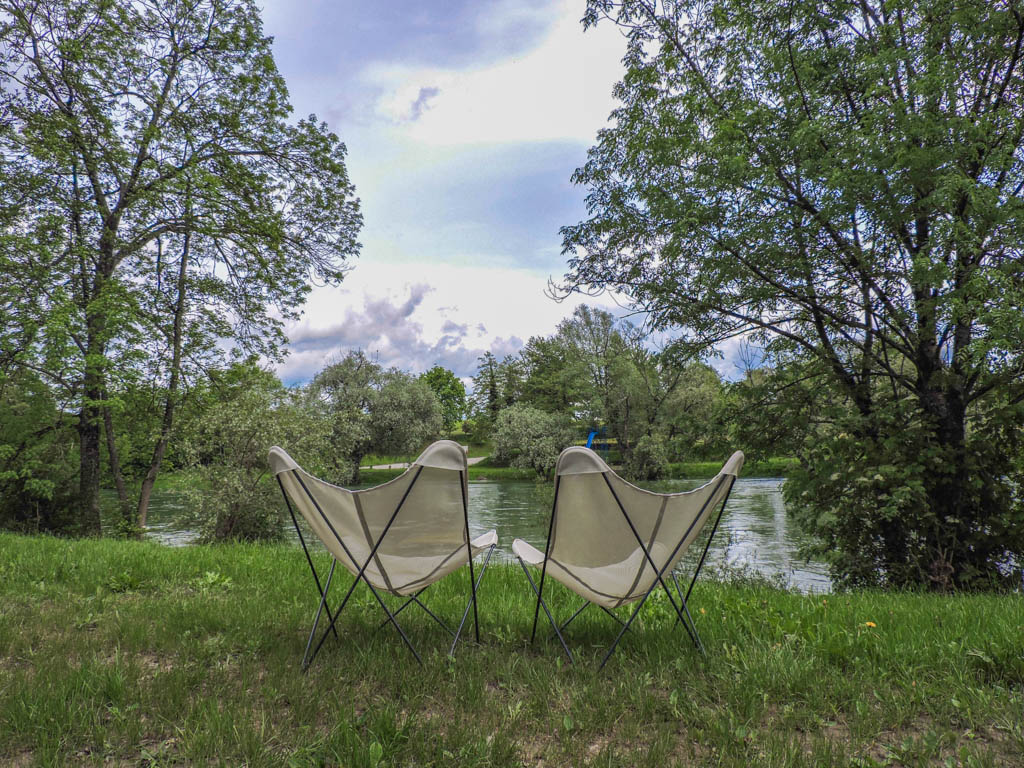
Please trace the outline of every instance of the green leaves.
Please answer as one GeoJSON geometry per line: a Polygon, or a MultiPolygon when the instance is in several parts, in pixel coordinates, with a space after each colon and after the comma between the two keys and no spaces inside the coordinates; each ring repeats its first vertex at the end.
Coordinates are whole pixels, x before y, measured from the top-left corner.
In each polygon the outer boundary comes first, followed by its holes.
{"type": "MultiPolygon", "coordinates": [[[[983,571],[998,579],[1024,550],[1024,539],[987,538],[994,519],[1017,520],[1022,505],[1005,461],[984,448],[998,435],[1024,427],[1024,415],[1001,407],[1024,400],[1024,59],[1017,55],[1024,40],[1024,20],[1007,6],[973,0],[952,6],[944,0],[773,3],[723,0],[658,4],[629,0],[603,12],[631,35],[626,73],[614,92],[622,103],[573,179],[587,188],[588,219],[561,231],[569,259],[564,291],[610,289],[622,292],[660,328],[679,330],[682,350],[700,356],[739,336],[757,343],[781,374],[773,393],[775,422],[753,417],[766,433],[780,437],[780,425],[793,424],[816,499],[806,519],[839,522],[845,493],[854,499],[847,536],[836,525],[808,526],[842,552],[840,569],[855,579],[900,572],[899,583],[945,584],[947,566],[965,583],[983,571]],[[856,421],[857,451],[837,437],[842,419],[856,421]],[[930,550],[929,565],[885,538],[930,550]],[[974,489],[984,485],[1001,501],[995,513],[974,489]],[[945,518],[967,521],[952,534],[938,524],[945,518]],[[811,371],[818,391],[807,391],[800,378],[811,371]],[[839,471],[835,486],[818,480],[839,471]],[[884,467],[915,467],[893,474],[884,467]],[[998,426],[994,413],[1011,420],[998,426]]],[[[590,2],[590,19],[600,19],[602,3],[590,2]]]]}
{"type": "Polygon", "coordinates": [[[428,383],[396,369],[385,370],[358,350],[326,367],[315,376],[309,387],[311,400],[318,402],[332,424],[332,453],[345,459],[348,465],[340,480],[347,483],[353,476],[358,478],[358,467],[363,456],[373,451],[388,455],[405,455],[417,453],[428,441],[436,437],[442,426],[442,405],[428,383]]]}
{"type": "Polygon", "coordinates": [[[420,380],[427,384],[436,397],[441,406],[443,426],[444,430],[450,433],[459,423],[465,414],[466,408],[466,394],[464,385],[451,371],[440,366],[435,366],[420,376],[420,380]]]}
{"type": "MultiPolygon", "coordinates": [[[[296,317],[309,289],[310,276],[329,283],[341,281],[348,261],[358,253],[359,204],[345,170],[345,146],[313,115],[294,124],[285,121],[292,108],[253,0],[200,0],[196,2],[48,0],[32,4],[31,13],[15,0],[0,0],[4,45],[0,66],[0,248],[0,366],[17,351],[16,364],[42,371],[69,408],[79,408],[83,424],[96,424],[101,392],[134,386],[142,378],[174,390],[179,380],[190,386],[236,354],[280,359],[284,320],[296,317]]],[[[98,478],[99,431],[86,433],[81,470],[84,477],[98,478]]],[[[95,502],[95,483],[82,489],[95,502]]]]}

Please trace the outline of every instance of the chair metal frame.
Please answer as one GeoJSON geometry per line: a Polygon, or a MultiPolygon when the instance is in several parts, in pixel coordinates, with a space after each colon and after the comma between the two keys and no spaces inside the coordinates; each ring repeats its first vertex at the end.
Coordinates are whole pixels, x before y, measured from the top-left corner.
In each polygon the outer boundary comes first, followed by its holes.
{"type": "MultiPolygon", "coordinates": [[[[656,573],[656,578],[625,622],[605,606],[598,606],[620,624],[622,628],[600,662],[599,669],[603,668],[651,595],[659,585],[663,588],[676,614],[676,623],[681,623],[697,649],[704,655],[705,651],[692,616],[688,609],[688,601],[705,560],[736,480],[736,475],[723,474],[699,512],[660,569],[656,565],[648,549],[607,476],[607,471],[601,475],[644,555],[646,561],[656,573]],[[680,600],[678,606],[664,579],[665,572],[694,527],[704,518],[709,506],[725,482],[729,484],[710,533],[684,597],[675,573],[670,573],[680,600]]],[[[557,624],[542,596],[558,504],[559,478],[555,478],[555,494],[542,567],[539,588],[533,579],[526,564],[521,557],[517,558],[537,598],[530,643],[534,644],[540,610],[543,609],[570,663],[576,663],[561,632],[590,605],[591,601],[587,600],[561,625],[557,624]]]]}
{"type": "MultiPolygon", "coordinates": [[[[393,625],[417,661],[422,665],[422,659],[395,617],[410,605],[415,603],[454,638],[448,656],[453,656],[471,607],[473,611],[475,640],[479,643],[479,623],[477,605],[477,596],[480,583],[496,545],[490,545],[478,578],[474,572],[474,559],[469,528],[465,469],[459,472],[470,581],[470,597],[457,630],[452,630],[418,598],[431,584],[409,596],[394,612],[389,608],[378,591],[365,576],[366,569],[372,561],[424,468],[419,465],[412,480],[356,575],[340,603],[333,614],[327,600],[337,562],[334,556],[323,587],[289,498],[279,475],[277,480],[321,599],[307,640],[301,670],[306,671],[315,659],[328,635],[333,633],[338,638],[335,626],[360,580],[368,587],[387,617],[378,630],[389,623],[393,625]],[[329,623],[310,654],[322,615],[326,609],[329,623]]],[[[296,469],[290,469],[298,483],[351,562],[359,564],[309,489],[296,469]]]]}

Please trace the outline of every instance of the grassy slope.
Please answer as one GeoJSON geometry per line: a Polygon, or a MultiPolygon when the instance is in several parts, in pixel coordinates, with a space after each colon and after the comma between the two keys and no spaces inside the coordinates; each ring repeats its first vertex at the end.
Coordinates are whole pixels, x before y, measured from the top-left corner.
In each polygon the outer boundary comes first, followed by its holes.
{"type": "MultiPolygon", "coordinates": [[[[1024,701],[1024,605],[1019,595],[954,597],[868,593],[808,597],[753,584],[703,584],[691,602],[709,654],[702,658],[672,625],[665,602],[654,603],[602,673],[595,668],[600,649],[612,639],[614,627],[602,613],[586,612],[571,628],[569,640],[581,663],[570,669],[546,630],[533,649],[527,646],[533,607],[519,569],[493,566],[485,575],[481,597],[482,645],[461,644],[454,664],[447,663],[445,634],[418,610],[402,614],[403,623],[426,655],[420,669],[392,630],[372,634],[380,615],[363,589],[356,593],[359,612],[345,614],[339,632],[305,675],[298,669],[316,594],[301,552],[287,547],[241,545],[171,549],[153,543],[61,540],[0,535],[0,765],[461,765],[844,765],[1021,765],[1024,752],[1021,712],[1024,701]]],[[[465,580],[459,572],[428,592],[428,604],[448,617],[459,612],[465,580]]],[[[573,605],[563,590],[552,590],[555,615],[567,616],[573,605]]]]}

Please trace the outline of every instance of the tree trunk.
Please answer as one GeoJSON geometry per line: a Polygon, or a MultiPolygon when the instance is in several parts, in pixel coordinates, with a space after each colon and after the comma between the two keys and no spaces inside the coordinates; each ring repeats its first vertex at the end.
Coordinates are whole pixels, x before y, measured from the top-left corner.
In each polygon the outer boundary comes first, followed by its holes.
{"type": "Polygon", "coordinates": [[[79,488],[77,532],[83,535],[101,535],[101,528],[99,504],[100,470],[99,402],[102,392],[100,372],[96,370],[95,356],[102,357],[105,353],[98,331],[98,318],[90,311],[89,270],[81,229],[81,203],[78,191],[77,161],[72,164],[73,192],[71,241],[78,251],[79,265],[79,282],[81,305],[85,315],[87,334],[82,386],[82,403],[79,415],[78,428],[80,443],[79,488]]]}
{"type": "Polygon", "coordinates": [[[101,532],[99,500],[100,478],[100,403],[103,391],[101,375],[90,358],[104,355],[102,347],[90,332],[82,393],[83,400],[80,412],[78,429],[80,438],[79,513],[78,532],[84,535],[100,536],[101,532]]]}
{"type": "Polygon", "coordinates": [[[82,308],[85,322],[85,352],[83,364],[82,402],[79,421],[80,447],[80,477],[79,498],[80,530],[83,535],[101,535],[101,525],[99,504],[101,423],[105,385],[107,310],[103,305],[106,281],[110,279],[115,267],[114,248],[120,215],[113,215],[105,221],[98,252],[98,264],[92,268],[85,257],[84,246],[80,246],[80,271],[82,308]]]}
{"type": "Polygon", "coordinates": [[[129,526],[133,523],[133,517],[128,499],[127,492],[119,460],[111,411],[107,402],[107,396],[104,392],[104,401],[102,409],[105,436],[111,472],[117,493],[122,520],[129,526]]]}
{"type": "MultiPolygon", "coordinates": [[[[172,350],[170,377],[165,402],[160,434],[147,472],[142,484],[137,510],[137,522],[140,528],[146,527],[152,490],[159,473],[172,430],[180,380],[183,329],[187,303],[186,299],[187,271],[190,252],[191,234],[189,229],[185,231],[176,285],[177,292],[171,342],[172,350]]],[[[186,206],[190,206],[187,189],[186,191],[186,206]]]]}
{"type": "Polygon", "coordinates": [[[948,472],[929,473],[930,485],[927,489],[929,504],[937,524],[928,544],[933,553],[927,577],[935,588],[942,590],[954,589],[961,580],[961,574],[972,564],[961,557],[968,552],[962,542],[962,535],[968,532],[975,514],[969,502],[967,491],[969,477],[966,450],[966,409],[963,398],[957,389],[948,388],[929,388],[921,396],[921,406],[932,421],[935,438],[942,460],[948,464],[948,472]],[[962,558],[954,560],[953,552],[962,558]]]}

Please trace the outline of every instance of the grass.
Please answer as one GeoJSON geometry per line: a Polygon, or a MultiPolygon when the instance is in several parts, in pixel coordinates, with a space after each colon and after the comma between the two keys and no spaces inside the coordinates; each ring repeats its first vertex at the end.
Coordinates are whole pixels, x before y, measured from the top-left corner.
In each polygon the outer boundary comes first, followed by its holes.
{"type": "MultiPolygon", "coordinates": [[[[798,463],[798,459],[785,457],[773,457],[758,461],[747,461],[744,465],[740,476],[749,478],[786,477],[798,463]]],[[[722,467],[724,461],[702,461],[670,463],[668,473],[669,478],[686,479],[701,479],[713,477],[722,467]]]]}
{"type": "MultiPolygon", "coordinates": [[[[468,467],[468,477],[470,481],[493,480],[534,480],[538,477],[533,470],[508,467],[502,467],[490,466],[488,458],[479,463],[468,467]]],[[[361,469],[359,475],[359,485],[370,485],[382,483],[401,475],[406,469],[361,469]]]]}
{"type": "MultiPolygon", "coordinates": [[[[491,466],[489,458],[467,468],[470,481],[491,480],[537,480],[537,475],[533,470],[508,467],[491,466]]],[[[796,459],[780,457],[759,461],[749,462],[744,465],[741,476],[747,478],[764,478],[785,477],[796,463],[796,459]]],[[[699,461],[693,462],[670,463],[668,469],[668,479],[705,479],[713,477],[722,467],[722,461],[699,461]]],[[[378,470],[360,469],[360,484],[367,485],[382,483],[401,475],[404,469],[378,470]]]]}
{"type": "MultiPolygon", "coordinates": [[[[456,432],[448,436],[442,436],[442,438],[453,440],[467,447],[467,458],[487,457],[494,451],[492,442],[476,443],[472,442],[464,432],[456,432]]],[[[389,464],[408,463],[416,459],[422,450],[414,454],[369,454],[363,457],[360,462],[361,467],[369,467],[377,465],[389,464]]],[[[429,442],[423,446],[424,450],[430,444],[429,442]]]]}
{"type": "MultiPolygon", "coordinates": [[[[706,583],[695,589],[691,605],[709,652],[703,658],[673,626],[664,600],[651,605],[602,673],[595,669],[602,649],[613,639],[614,625],[598,611],[586,611],[567,634],[579,664],[570,668],[546,628],[533,648],[527,644],[534,607],[519,569],[492,565],[481,586],[482,644],[461,644],[454,662],[447,661],[445,634],[419,610],[402,613],[403,624],[425,655],[420,669],[392,630],[373,633],[380,616],[368,592],[356,591],[356,605],[306,675],[299,666],[316,595],[302,553],[285,546],[233,545],[171,549],[152,542],[73,541],[0,535],[0,765],[490,766],[541,765],[1000,766],[1023,764],[1024,605],[1020,596],[957,596],[868,593],[808,597],[754,582],[706,583]]],[[[425,593],[429,605],[447,618],[459,613],[465,581],[460,572],[425,593]]],[[[575,603],[562,589],[550,591],[555,615],[567,616],[575,603]]]]}

